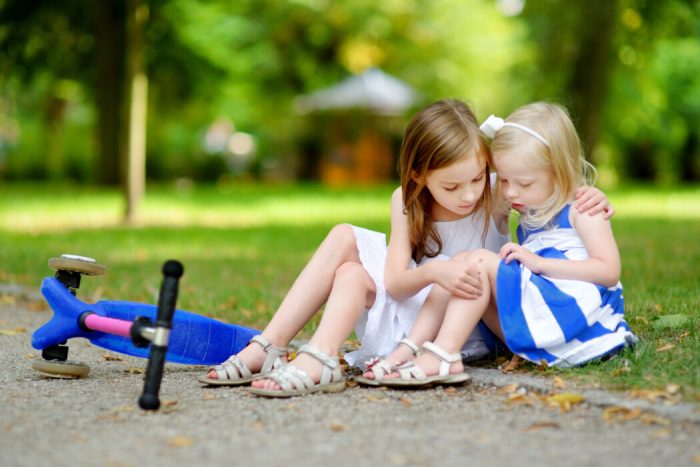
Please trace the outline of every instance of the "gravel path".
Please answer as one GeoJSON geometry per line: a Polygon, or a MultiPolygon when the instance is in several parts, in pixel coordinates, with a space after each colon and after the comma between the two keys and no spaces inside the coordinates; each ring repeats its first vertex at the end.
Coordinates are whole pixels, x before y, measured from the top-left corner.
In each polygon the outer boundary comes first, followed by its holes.
{"type": "Polygon", "coordinates": [[[551,381],[520,375],[502,375],[496,370],[473,369],[471,383],[454,389],[399,391],[352,387],[338,395],[317,395],[285,400],[263,400],[250,395],[242,388],[204,389],[195,381],[204,368],[168,364],[161,389],[162,410],[152,414],[142,411],[135,405],[142,388],[144,360],[126,357],[99,348],[80,338],[70,341],[71,358],[91,365],[90,377],[79,380],[48,379],[31,370],[31,361],[37,354],[29,344],[31,333],[50,318],[50,312],[0,293],[0,466],[107,466],[252,465],[256,463],[266,466],[446,465],[492,466],[496,465],[639,466],[700,466],[700,425],[696,405],[642,407],[643,412],[620,408],[614,421],[605,421],[605,407],[625,405],[622,396],[598,391],[580,392],[586,399],[565,413],[534,398],[531,389],[551,390],[551,381]]]}

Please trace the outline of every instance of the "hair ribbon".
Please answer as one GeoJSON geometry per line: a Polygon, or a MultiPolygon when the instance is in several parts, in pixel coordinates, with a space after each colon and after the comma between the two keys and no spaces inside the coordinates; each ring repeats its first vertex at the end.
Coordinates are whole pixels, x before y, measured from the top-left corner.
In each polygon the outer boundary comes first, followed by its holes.
{"type": "Polygon", "coordinates": [[[509,122],[505,122],[504,119],[497,117],[494,115],[490,115],[482,124],[480,127],[481,132],[489,138],[493,139],[498,131],[504,127],[509,127],[516,128],[529,134],[546,146],[549,147],[549,145],[544,137],[537,132],[521,124],[509,122]]]}

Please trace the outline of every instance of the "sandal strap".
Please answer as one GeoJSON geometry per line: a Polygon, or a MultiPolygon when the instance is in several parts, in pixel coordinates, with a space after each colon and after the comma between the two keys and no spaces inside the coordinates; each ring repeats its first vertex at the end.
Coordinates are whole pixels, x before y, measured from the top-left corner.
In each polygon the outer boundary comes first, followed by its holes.
{"type": "Polygon", "coordinates": [[[418,345],[413,341],[406,337],[407,338],[404,338],[399,341],[399,345],[403,344],[404,345],[411,351],[414,356],[418,356],[420,349],[418,345]]]}
{"type": "Polygon", "coordinates": [[[283,363],[280,357],[287,354],[288,349],[285,347],[274,347],[261,333],[253,337],[250,342],[254,342],[261,346],[266,353],[266,356],[260,372],[265,373],[277,368],[280,367],[283,363]]]}
{"type": "Polygon", "coordinates": [[[456,362],[461,360],[461,353],[456,353],[450,354],[443,349],[439,346],[432,342],[426,342],[422,344],[422,348],[436,356],[440,361],[439,376],[445,376],[449,374],[449,369],[451,365],[456,362]]]}
{"type": "Polygon", "coordinates": [[[245,364],[237,355],[233,355],[221,364],[209,368],[209,370],[213,370],[217,372],[218,379],[223,380],[237,380],[250,377],[252,373],[245,364]]]}
{"type": "Polygon", "coordinates": [[[332,357],[319,349],[309,344],[305,344],[299,348],[298,353],[304,353],[308,354],[317,360],[322,363],[323,367],[321,373],[320,384],[326,384],[330,382],[334,382],[342,378],[338,357],[332,357]]]}
{"type": "Polygon", "coordinates": [[[393,368],[386,360],[379,357],[374,357],[364,362],[365,371],[372,371],[374,374],[374,380],[380,380],[385,376],[393,372],[393,368]]]}
{"type": "Polygon", "coordinates": [[[292,366],[286,365],[271,372],[265,376],[265,379],[269,379],[275,381],[280,387],[284,391],[308,389],[314,386],[314,383],[307,373],[292,366]]]}
{"type": "Polygon", "coordinates": [[[396,370],[399,374],[401,380],[421,380],[426,378],[424,371],[419,367],[414,364],[414,362],[408,362],[396,368],[396,370]]]}

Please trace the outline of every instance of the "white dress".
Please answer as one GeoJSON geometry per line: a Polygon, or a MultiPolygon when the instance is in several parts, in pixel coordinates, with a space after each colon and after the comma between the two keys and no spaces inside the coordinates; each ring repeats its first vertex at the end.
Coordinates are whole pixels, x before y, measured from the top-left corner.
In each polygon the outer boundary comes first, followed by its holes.
{"type": "MultiPolygon", "coordinates": [[[[366,360],[375,356],[385,357],[395,349],[401,339],[407,336],[413,326],[422,305],[427,297],[432,285],[426,287],[411,297],[401,301],[394,300],[386,291],[384,284],[384,273],[387,256],[386,234],[353,226],[360,258],[363,265],[375,283],[377,291],[374,303],[363,315],[355,329],[356,334],[361,343],[361,349],[344,355],[349,364],[362,367],[366,360]]],[[[500,233],[492,219],[489,223],[488,232],[483,243],[484,217],[483,211],[479,211],[459,220],[433,223],[444,245],[441,252],[436,258],[424,258],[420,264],[437,259],[445,260],[460,252],[482,248],[497,252],[506,243],[510,240],[510,235],[500,233]]],[[[478,327],[471,335],[462,350],[462,356],[466,359],[476,359],[489,353],[478,327]]],[[[415,269],[416,263],[411,261],[410,267],[415,269]]]]}
{"type": "MultiPolygon", "coordinates": [[[[583,281],[557,279],[533,273],[517,261],[506,264],[502,261],[499,267],[497,278],[497,300],[499,317],[507,346],[515,353],[526,359],[537,363],[544,362],[548,365],[566,367],[575,366],[614,352],[637,341],[624,319],[624,302],[621,283],[613,287],[607,287],[583,281]]],[[[519,226],[517,234],[519,243],[530,251],[542,257],[569,260],[585,260],[588,255],[581,239],[569,221],[570,203],[554,218],[553,227],[528,231],[519,226]]]]}

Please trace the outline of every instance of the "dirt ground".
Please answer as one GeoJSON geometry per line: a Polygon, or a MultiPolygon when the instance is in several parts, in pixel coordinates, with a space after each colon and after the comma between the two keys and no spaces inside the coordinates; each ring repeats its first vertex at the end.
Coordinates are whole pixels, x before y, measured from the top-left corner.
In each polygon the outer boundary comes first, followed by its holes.
{"type": "Polygon", "coordinates": [[[351,387],[337,395],[314,395],[293,399],[269,400],[252,397],[245,388],[203,388],[195,379],[205,371],[202,367],[167,365],[161,388],[162,409],[154,413],[140,410],[136,402],[142,390],[144,361],[103,350],[80,338],[70,341],[70,359],[89,363],[92,372],[86,378],[74,380],[45,378],[30,367],[38,352],[29,346],[32,332],[51,317],[51,311],[0,295],[0,386],[0,466],[66,466],[215,465],[316,466],[397,465],[438,466],[463,464],[473,466],[515,465],[620,466],[700,466],[700,414],[696,405],[651,405],[628,400],[623,395],[567,388],[539,397],[535,390],[544,393],[555,389],[550,381],[522,375],[502,375],[498,370],[472,369],[472,382],[459,387],[403,391],[351,387]]]}

